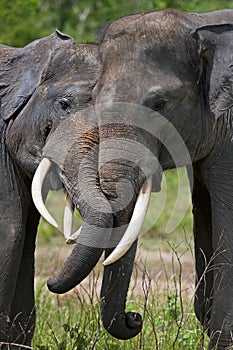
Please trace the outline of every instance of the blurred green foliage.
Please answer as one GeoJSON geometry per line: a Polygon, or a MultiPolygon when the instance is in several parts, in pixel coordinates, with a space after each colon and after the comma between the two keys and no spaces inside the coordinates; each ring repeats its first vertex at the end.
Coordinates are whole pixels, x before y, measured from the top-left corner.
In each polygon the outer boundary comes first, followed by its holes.
{"type": "Polygon", "coordinates": [[[233,1],[215,0],[185,0],[117,0],[46,0],[0,0],[0,42],[7,45],[21,47],[35,39],[51,34],[56,28],[74,37],[77,42],[94,41],[103,24],[115,18],[131,13],[146,11],[161,8],[176,8],[188,11],[210,11],[223,8],[228,9],[233,8],[233,1]]]}

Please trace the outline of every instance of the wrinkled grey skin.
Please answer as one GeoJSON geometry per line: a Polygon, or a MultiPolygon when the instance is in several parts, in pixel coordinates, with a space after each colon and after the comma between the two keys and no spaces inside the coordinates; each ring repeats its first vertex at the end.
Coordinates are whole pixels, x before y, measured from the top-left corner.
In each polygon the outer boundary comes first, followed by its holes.
{"type": "MultiPolygon", "coordinates": [[[[231,111],[232,105],[232,46],[233,32],[231,26],[208,26],[198,30],[197,28],[208,24],[216,24],[233,20],[233,12],[219,12],[205,15],[187,14],[170,11],[164,11],[143,15],[136,15],[111,23],[105,34],[101,48],[103,68],[102,76],[96,88],[96,103],[100,104],[109,101],[131,102],[149,107],[166,117],[176,128],[185,142],[192,160],[194,171],[193,204],[196,266],[196,281],[195,310],[198,318],[204,327],[208,329],[210,340],[209,349],[224,349],[233,344],[231,333],[233,329],[233,296],[232,291],[233,269],[232,228],[233,220],[232,216],[233,198],[231,189],[233,181],[232,169],[233,165],[232,136],[233,136],[231,111]]],[[[156,148],[159,160],[164,170],[174,166],[169,160],[165,150],[156,143],[150,145],[152,150],[156,148]]],[[[101,187],[106,196],[110,196],[111,191],[117,178],[113,176],[112,187],[105,175],[107,168],[100,179],[101,187]]],[[[123,165],[119,163],[119,168],[115,170],[118,176],[122,176],[123,165]]],[[[140,183],[141,179],[136,179],[137,173],[132,168],[130,176],[140,183]]],[[[105,162],[105,156],[100,149],[100,165],[105,162]]],[[[110,164],[108,175],[112,173],[110,164]]],[[[100,141],[103,134],[100,129],[100,141]]]]}
{"type": "MultiPolygon", "coordinates": [[[[0,132],[1,136],[0,175],[0,276],[0,343],[12,343],[30,345],[35,325],[34,284],[34,260],[35,240],[39,217],[31,198],[31,183],[33,175],[41,159],[44,147],[57,127],[65,120],[75,115],[78,111],[91,105],[92,101],[91,94],[99,73],[98,46],[93,44],[76,45],[71,37],[56,31],[54,34],[31,43],[23,48],[13,48],[5,46],[0,46],[0,132]]],[[[65,168],[62,175],[60,170],[53,176],[66,179],[74,169],[65,168]]],[[[20,345],[16,346],[11,345],[12,349],[21,349],[20,345]]],[[[74,152],[72,157],[77,153],[75,149],[69,153],[74,152]]],[[[9,348],[2,344],[1,349],[9,348]]]]}
{"type": "MultiPolygon", "coordinates": [[[[175,126],[183,139],[190,153],[194,169],[193,202],[194,230],[196,265],[196,279],[195,310],[198,318],[204,327],[208,329],[210,340],[209,349],[225,349],[233,343],[231,335],[233,330],[233,268],[233,237],[232,233],[233,219],[232,214],[233,204],[232,187],[233,183],[232,122],[232,27],[228,25],[222,26],[218,24],[233,22],[233,11],[221,11],[204,14],[183,13],[175,10],[168,10],[142,14],[137,14],[122,18],[109,24],[104,34],[101,46],[101,59],[103,66],[102,74],[93,94],[97,106],[107,102],[109,110],[114,102],[126,102],[148,107],[160,113],[175,126]]],[[[102,140],[111,137],[115,140],[112,146],[117,157],[118,152],[127,152],[121,138],[133,138],[149,148],[156,154],[164,170],[175,167],[163,146],[138,130],[127,126],[127,115],[125,125],[113,128],[103,127],[105,115],[99,115],[99,130],[100,144],[98,169],[101,189],[110,202],[114,197],[118,180],[127,177],[132,183],[135,191],[132,202],[126,210],[114,216],[114,226],[128,222],[140,187],[146,177],[129,163],[120,161],[111,163],[106,161],[108,150],[101,146],[102,140]],[[116,143],[117,137],[121,137],[120,143],[116,143]]],[[[119,338],[129,338],[140,330],[139,325],[141,321],[139,315],[127,316],[124,311],[127,289],[131,271],[126,264],[133,265],[124,257],[117,262],[105,268],[106,282],[102,290],[101,309],[104,324],[111,334],[119,338]],[[111,285],[116,285],[121,271],[130,271],[128,275],[117,291],[111,285]]],[[[67,278],[61,276],[60,283],[63,287],[67,284],[67,278]]],[[[133,260],[135,245],[127,254],[133,260]]],[[[123,195],[129,191],[127,185],[121,189],[123,195]]],[[[128,123],[135,117],[129,114],[128,123]]],[[[144,155],[137,152],[139,158],[144,155]]]]}

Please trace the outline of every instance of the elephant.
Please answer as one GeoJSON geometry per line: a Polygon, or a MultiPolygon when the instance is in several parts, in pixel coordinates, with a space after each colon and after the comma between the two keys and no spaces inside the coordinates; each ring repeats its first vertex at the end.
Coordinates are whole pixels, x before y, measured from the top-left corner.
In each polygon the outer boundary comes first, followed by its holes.
{"type": "MultiPolygon", "coordinates": [[[[137,244],[136,236],[124,238],[122,234],[128,224],[127,233],[133,231],[131,220],[134,216],[140,193],[147,194],[151,191],[159,190],[162,172],[177,166],[187,166],[192,193],[196,276],[195,311],[197,317],[210,336],[209,349],[225,349],[232,345],[233,316],[232,271],[233,258],[232,211],[233,204],[231,186],[233,182],[232,167],[232,32],[233,10],[223,10],[206,13],[188,13],[173,9],[168,9],[126,16],[115,20],[106,25],[100,44],[101,74],[93,90],[92,96],[98,122],[98,133],[99,141],[97,177],[100,190],[112,207],[112,226],[111,242],[114,232],[121,231],[118,240],[119,244],[114,252],[114,244],[103,245],[101,252],[105,249],[104,276],[101,293],[101,314],[104,326],[110,334],[119,339],[128,339],[138,334],[142,326],[141,316],[136,313],[125,313],[126,298],[137,244]],[[172,135],[176,131],[178,135],[174,143],[178,160],[175,162],[169,151],[173,148],[172,135]],[[183,142],[183,148],[187,149],[189,157],[179,149],[179,137],[183,142]],[[117,198],[125,198],[129,192],[131,196],[124,203],[121,207],[117,198]]],[[[85,264],[76,263],[79,254],[83,254],[78,242],[59,273],[48,282],[49,289],[62,294],[80,282],[80,273],[86,268],[85,264]],[[69,265],[73,262],[71,271],[69,265]]],[[[100,255],[97,230],[93,232],[85,249],[94,265],[100,255]],[[90,251],[95,246],[95,253],[90,251]]],[[[104,221],[99,226],[106,227],[104,221]]]]}
{"type": "MultiPolygon", "coordinates": [[[[96,83],[100,69],[98,45],[93,43],[87,44],[76,44],[73,38],[56,30],[53,34],[36,40],[22,48],[16,48],[0,45],[0,103],[1,161],[0,192],[1,203],[0,230],[0,343],[2,349],[20,349],[31,344],[36,320],[34,293],[34,255],[36,234],[40,216],[33,203],[31,192],[31,185],[34,174],[41,160],[43,150],[58,126],[66,120],[73,117],[81,110],[92,104],[92,88],[96,83]]],[[[60,178],[51,170],[50,176],[55,179],[46,185],[42,196],[44,200],[50,186],[53,185],[58,188],[63,186],[60,178]]],[[[74,169],[67,168],[67,172],[71,173],[74,169]]],[[[65,171],[62,176],[66,178],[65,171]]]]}

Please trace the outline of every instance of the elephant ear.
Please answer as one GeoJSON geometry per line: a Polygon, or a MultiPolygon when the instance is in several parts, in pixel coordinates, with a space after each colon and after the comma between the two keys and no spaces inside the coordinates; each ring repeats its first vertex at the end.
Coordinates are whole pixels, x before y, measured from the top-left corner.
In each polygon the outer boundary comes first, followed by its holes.
{"type": "Polygon", "coordinates": [[[57,49],[64,48],[75,43],[71,37],[56,30],[53,34],[47,37],[34,41],[23,48],[14,48],[2,45],[0,45],[0,115],[2,119],[6,121],[15,116],[21,111],[43,78],[43,73],[47,68],[52,55],[54,54],[57,49]]]}
{"type": "Polygon", "coordinates": [[[198,47],[200,63],[200,74],[204,80],[205,94],[210,111],[215,115],[216,119],[222,115],[233,106],[233,24],[217,24],[215,25],[210,25],[201,27],[195,30],[193,34],[198,43],[198,47]]]}

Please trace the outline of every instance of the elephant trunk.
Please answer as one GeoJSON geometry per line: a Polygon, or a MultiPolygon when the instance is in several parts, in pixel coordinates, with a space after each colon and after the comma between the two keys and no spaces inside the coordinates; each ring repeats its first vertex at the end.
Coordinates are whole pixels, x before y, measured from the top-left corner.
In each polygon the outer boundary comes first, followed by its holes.
{"type": "MultiPolygon", "coordinates": [[[[142,325],[142,319],[140,314],[133,312],[125,312],[126,304],[127,294],[134,263],[135,254],[137,245],[137,241],[135,241],[127,253],[115,262],[104,267],[104,272],[101,293],[101,299],[100,304],[102,321],[105,328],[110,334],[118,339],[128,339],[134,337],[141,331],[142,325]]],[[[129,192],[128,181],[121,183],[120,188],[119,199],[116,193],[116,184],[112,180],[112,185],[109,179],[104,178],[105,171],[100,171],[101,185],[103,191],[110,202],[114,213],[114,223],[108,249],[106,249],[106,258],[111,254],[113,250],[111,247],[115,247],[121,239],[131,218],[135,203],[135,195],[138,193],[135,189],[129,192]],[[121,200],[124,194],[126,195],[127,199],[121,200]]],[[[117,175],[114,170],[113,164],[109,163],[112,173],[111,173],[114,179],[117,175]]]]}
{"type": "MultiPolygon", "coordinates": [[[[130,312],[125,313],[126,301],[126,297],[132,272],[137,244],[137,242],[135,242],[128,252],[118,261],[110,265],[105,267],[101,293],[100,305],[102,322],[106,330],[113,336],[118,339],[122,339],[124,340],[129,339],[137,335],[142,330],[142,319],[140,313],[130,312]]],[[[111,250],[109,248],[106,252],[106,257],[110,254],[111,250]]]]}
{"type": "MultiPolygon", "coordinates": [[[[136,128],[131,128],[131,139],[128,138],[128,134],[129,126],[121,124],[108,125],[103,125],[100,129],[99,173],[101,190],[112,205],[114,223],[111,238],[111,244],[106,251],[106,259],[110,254],[121,239],[129,225],[140,189],[146,180],[148,175],[143,169],[147,170],[146,166],[140,167],[138,161],[140,161],[140,155],[139,142],[137,141],[136,128]]],[[[129,251],[118,260],[109,265],[105,266],[101,292],[101,316],[104,327],[111,335],[119,339],[128,339],[134,337],[141,331],[142,325],[142,319],[141,315],[135,312],[125,312],[126,304],[127,294],[133,268],[137,243],[136,239],[129,251]]]]}
{"type": "MultiPolygon", "coordinates": [[[[59,156],[63,151],[58,152],[57,148],[52,148],[50,144],[44,151],[44,156],[55,162],[60,170],[60,177],[72,201],[79,211],[83,219],[83,223],[81,231],[76,244],[70,255],[57,275],[49,279],[48,284],[49,290],[56,293],[65,293],[81,282],[92,270],[98,261],[110,237],[113,223],[113,218],[111,205],[102,192],[100,188],[98,176],[98,162],[99,142],[98,131],[91,119],[87,125],[82,119],[79,125],[75,119],[75,123],[72,127],[70,134],[74,134],[73,130],[77,130],[72,141],[70,141],[68,150],[63,158],[59,160],[59,156]]],[[[67,145],[67,139],[63,144],[67,145]]],[[[59,137],[55,137],[55,141],[59,137]]],[[[64,137],[61,134],[60,138],[64,137]]]]}
{"type": "MultiPolygon", "coordinates": [[[[141,331],[142,325],[142,319],[140,314],[133,312],[125,313],[126,302],[128,289],[133,268],[136,249],[137,245],[137,241],[135,241],[127,253],[115,262],[104,267],[104,272],[101,293],[101,299],[100,304],[102,321],[105,328],[110,334],[118,339],[128,339],[134,337],[141,331]]],[[[104,192],[111,204],[114,212],[114,223],[112,231],[111,239],[109,242],[109,247],[115,247],[124,234],[132,214],[135,202],[134,194],[125,209],[121,210],[120,208],[122,203],[118,203],[117,199],[112,197],[112,192],[108,197],[105,187],[104,192]]],[[[113,248],[107,248],[105,259],[112,253],[113,248]]],[[[124,189],[121,189],[123,193],[128,193],[127,184],[124,189]]],[[[107,187],[111,187],[110,182],[107,180],[107,187]]],[[[104,184],[102,181],[102,186],[104,189],[104,184]]]]}
{"type": "Polygon", "coordinates": [[[113,220],[110,204],[101,192],[96,185],[95,179],[85,167],[82,177],[84,176],[88,193],[82,188],[82,179],[76,188],[75,195],[80,199],[72,198],[74,203],[78,207],[83,219],[83,223],[80,235],[78,238],[77,242],[70,255],[57,275],[49,279],[48,284],[49,290],[56,293],[65,293],[81,282],[92,270],[98,261],[104,249],[107,245],[110,238],[113,220]],[[86,199],[82,197],[85,195],[86,199]]]}
{"type": "Polygon", "coordinates": [[[51,292],[60,294],[68,292],[70,290],[80,283],[91,271],[94,267],[98,261],[102,253],[102,249],[94,249],[77,243],[74,248],[71,254],[65,263],[60,271],[56,276],[49,279],[47,283],[48,288],[51,292]]]}
{"type": "MultiPolygon", "coordinates": [[[[97,263],[103,251],[103,247],[98,247],[97,242],[91,242],[91,236],[94,235],[98,236],[98,232],[94,232],[101,229],[97,226],[92,226],[85,222],[83,225],[82,230],[80,236],[81,241],[84,240],[84,243],[77,242],[70,255],[59,272],[56,276],[49,279],[47,283],[49,290],[52,292],[61,294],[67,292],[73,288],[80,283],[83,279],[87,277],[97,263]],[[85,239],[88,241],[85,243],[85,239]]],[[[112,223],[112,219],[110,215],[101,215],[95,219],[101,220],[102,229],[110,230],[112,223]]]]}

